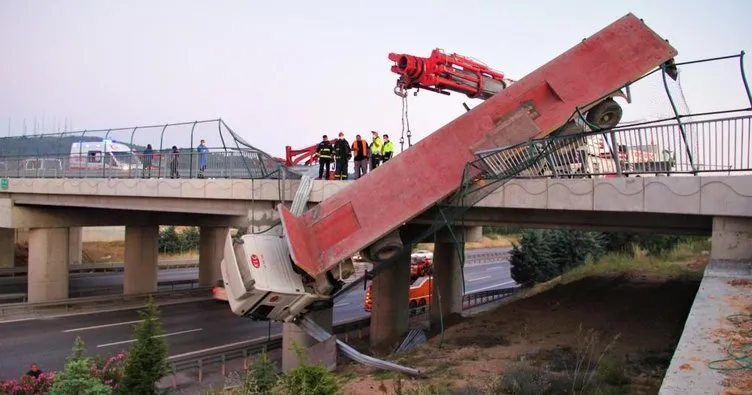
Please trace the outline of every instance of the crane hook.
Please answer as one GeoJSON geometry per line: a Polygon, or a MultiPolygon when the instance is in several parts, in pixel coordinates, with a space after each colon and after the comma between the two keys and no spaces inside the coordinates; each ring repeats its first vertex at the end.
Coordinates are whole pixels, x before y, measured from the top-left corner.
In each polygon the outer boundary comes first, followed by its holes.
{"type": "Polygon", "coordinates": [[[402,98],[404,98],[407,96],[407,92],[404,89],[402,85],[398,84],[397,84],[393,90],[394,94],[402,98]]]}

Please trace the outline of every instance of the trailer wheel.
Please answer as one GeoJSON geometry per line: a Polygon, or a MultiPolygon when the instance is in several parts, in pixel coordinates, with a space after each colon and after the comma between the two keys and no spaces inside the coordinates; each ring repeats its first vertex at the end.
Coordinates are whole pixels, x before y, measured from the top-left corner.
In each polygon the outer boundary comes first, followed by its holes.
{"type": "Polygon", "coordinates": [[[623,110],[617,102],[611,98],[610,98],[603,101],[588,111],[586,118],[589,124],[593,124],[602,129],[607,129],[615,127],[620,121],[623,115],[623,110]]]}
{"type": "Polygon", "coordinates": [[[400,236],[399,231],[395,231],[376,242],[367,248],[367,254],[372,262],[382,262],[390,259],[401,252],[403,248],[403,244],[400,236]]]}

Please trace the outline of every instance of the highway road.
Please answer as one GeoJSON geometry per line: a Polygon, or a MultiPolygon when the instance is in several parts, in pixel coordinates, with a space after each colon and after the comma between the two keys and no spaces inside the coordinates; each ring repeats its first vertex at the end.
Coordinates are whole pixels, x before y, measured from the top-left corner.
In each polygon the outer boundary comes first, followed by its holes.
{"type": "MultiPolygon", "coordinates": [[[[80,292],[90,291],[96,289],[114,288],[123,286],[123,272],[104,273],[71,273],[69,279],[69,290],[71,297],[80,296],[80,292]]],[[[182,269],[162,270],[158,272],[158,282],[166,282],[198,279],[198,268],[186,268],[182,269]]],[[[27,277],[7,277],[5,278],[0,278],[0,294],[23,293],[27,292],[27,277]]],[[[475,255],[491,253],[504,253],[510,250],[506,248],[495,248],[491,249],[471,250],[466,251],[466,261],[471,264],[475,255]]],[[[161,286],[159,290],[169,290],[170,286],[161,286]]]]}
{"type": "MultiPolygon", "coordinates": [[[[126,310],[73,316],[4,323],[0,326],[0,379],[18,376],[27,370],[30,363],[37,362],[43,370],[58,370],[64,367],[65,358],[69,355],[75,337],[80,336],[85,341],[89,354],[110,355],[129,348],[131,341],[132,326],[140,320],[136,310],[126,310]]],[[[280,324],[254,321],[233,315],[225,303],[213,301],[172,305],[161,309],[164,337],[168,344],[170,356],[199,353],[216,348],[277,333],[282,329],[280,324]]],[[[465,267],[466,292],[472,292],[516,286],[510,275],[508,262],[469,265],[465,267]]],[[[334,322],[367,316],[363,308],[363,287],[357,287],[336,301],[334,315],[334,322]]]]}

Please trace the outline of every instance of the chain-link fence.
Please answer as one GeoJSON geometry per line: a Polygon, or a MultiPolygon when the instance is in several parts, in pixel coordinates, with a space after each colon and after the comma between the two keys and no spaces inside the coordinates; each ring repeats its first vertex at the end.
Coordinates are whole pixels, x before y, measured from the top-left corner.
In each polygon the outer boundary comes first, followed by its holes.
{"type": "Polygon", "coordinates": [[[171,124],[95,130],[89,130],[22,136],[0,137],[0,177],[51,178],[202,178],[262,179],[298,179],[299,175],[288,170],[280,161],[251,145],[229,128],[222,119],[171,124]]]}
{"type": "Polygon", "coordinates": [[[485,177],[496,179],[514,177],[567,177],[696,174],[706,173],[733,174],[750,174],[752,170],[752,98],[744,71],[742,54],[676,64],[676,69],[667,64],[624,88],[631,103],[624,108],[624,118],[632,114],[632,120],[623,121],[614,128],[600,129],[593,125],[578,110],[574,115],[574,121],[583,129],[577,133],[559,130],[546,137],[477,153],[478,160],[470,165],[481,170],[485,177]],[[691,113],[682,84],[703,85],[705,96],[691,113]],[[647,115],[654,120],[639,119],[635,114],[647,115]],[[717,84],[708,83],[716,78],[717,84]]]}

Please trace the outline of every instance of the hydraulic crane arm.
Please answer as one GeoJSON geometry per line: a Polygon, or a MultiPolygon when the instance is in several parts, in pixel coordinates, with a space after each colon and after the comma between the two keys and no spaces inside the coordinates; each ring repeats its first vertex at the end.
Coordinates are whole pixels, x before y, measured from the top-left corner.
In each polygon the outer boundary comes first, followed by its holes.
{"type": "Polygon", "coordinates": [[[395,88],[395,94],[405,97],[407,90],[413,88],[430,90],[439,93],[449,95],[449,91],[455,91],[466,95],[470,98],[477,98],[485,100],[506,88],[513,81],[505,78],[504,74],[492,69],[481,63],[455,53],[447,55],[439,49],[434,49],[429,57],[425,58],[406,54],[389,53],[389,59],[395,62],[390,71],[400,75],[395,88]]]}
{"type": "MultiPolygon", "coordinates": [[[[290,255],[295,265],[313,278],[319,278],[359,251],[365,251],[376,261],[391,259],[400,249],[399,228],[459,189],[466,163],[474,160],[479,150],[517,144],[525,140],[548,135],[567,123],[580,107],[597,101],[640,77],[676,56],[677,51],[636,17],[628,14],[505,89],[504,94],[492,95],[488,100],[439,129],[409,149],[301,215],[296,217],[283,205],[278,206],[290,255]]],[[[478,95],[483,92],[467,90],[462,92],[478,95]]],[[[439,86],[450,86],[450,77],[439,86]]],[[[412,80],[419,80],[421,75],[414,75],[412,80]]],[[[500,75],[490,79],[498,82],[500,75]]],[[[422,66],[412,68],[420,72],[422,66]]]]}

